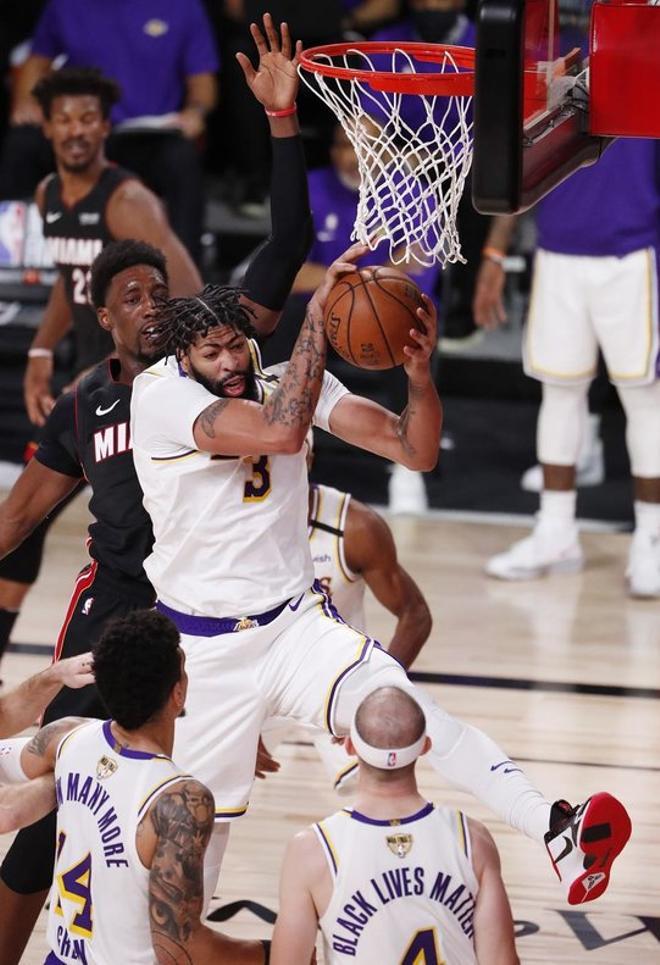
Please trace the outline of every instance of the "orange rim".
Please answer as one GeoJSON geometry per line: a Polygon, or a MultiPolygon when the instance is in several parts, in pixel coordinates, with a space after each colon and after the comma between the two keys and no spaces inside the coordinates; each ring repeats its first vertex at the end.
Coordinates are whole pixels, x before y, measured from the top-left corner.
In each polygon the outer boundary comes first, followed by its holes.
{"type": "Polygon", "coordinates": [[[460,46],[409,42],[377,42],[341,43],[310,48],[301,52],[300,67],[308,72],[338,79],[362,81],[375,90],[391,93],[403,93],[433,96],[470,96],[474,89],[475,49],[460,46]],[[417,74],[364,70],[337,66],[315,59],[319,57],[340,57],[355,53],[362,53],[367,55],[391,54],[399,50],[420,61],[442,63],[447,54],[459,71],[417,74]]]}

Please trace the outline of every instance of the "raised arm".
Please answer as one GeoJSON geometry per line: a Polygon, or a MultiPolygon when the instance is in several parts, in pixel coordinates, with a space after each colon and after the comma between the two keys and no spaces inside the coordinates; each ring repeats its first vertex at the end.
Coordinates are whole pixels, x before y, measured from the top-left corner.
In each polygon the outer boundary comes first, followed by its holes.
{"type": "Polygon", "coordinates": [[[499,854],[493,838],[484,825],[468,818],[473,854],[473,866],[479,882],[479,888],[474,916],[474,935],[475,949],[479,965],[520,965],[515,946],[514,930],[512,914],[502,878],[499,854]]]}
{"type": "Polygon", "coordinates": [[[327,271],[323,285],[316,291],[309,302],[301,330],[285,372],[277,388],[263,405],[241,399],[219,398],[202,411],[195,421],[193,433],[196,446],[202,451],[233,455],[247,455],[257,452],[264,455],[280,452],[298,452],[302,446],[318,401],[325,368],[327,343],[323,320],[325,302],[331,289],[340,275],[354,269],[353,262],[365,252],[364,246],[354,244],[327,271]]]}
{"type": "Polygon", "coordinates": [[[196,294],[202,287],[201,277],[187,250],[172,229],[170,225],[161,202],[150,190],[139,181],[131,179],[122,183],[111,196],[107,210],[107,221],[110,232],[117,240],[134,239],[146,242],[160,249],[166,255],[171,294],[176,297],[196,294]]]}
{"type": "Polygon", "coordinates": [[[315,948],[319,915],[314,898],[314,891],[330,890],[329,873],[325,867],[325,861],[314,833],[310,828],[294,836],[287,847],[281,872],[279,894],[279,909],[274,930],[270,965],[309,965],[315,948]]]}
{"type": "Polygon", "coordinates": [[[408,403],[400,417],[374,402],[353,394],[345,395],[333,409],[329,421],[330,432],[347,442],[401,464],[413,470],[431,471],[437,463],[442,423],[442,407],[433,379],[430,362],[437,339],[437,313],[432,301],[423,294],[425,309],[418,309],[418,315],[425,328],[424,333],[411,328],[410,337],[416,345],[404,347],[406,358],[404,369],[408,377],[408,403]]]}
{"type": "Polygon", "coordinates": [[[262,942],[234,940],[214,931],[202,923],[204,882],[203,875],[204,855],[213,829],[214,803],[211,793],[205,786],[192,779],[182,781],[162,793],[151,808],[138,828],[137,839],[138,852],[143,864],[150,868],[149,885],[149,918],[153,948],[158,964],[193,963],[197,965],[262,965],[265,961],[265,950],[262,942]]]}
{"type": "Polygon", "coordinates": [[[406,668],[410,667],[430,634],[432,623],[430,610],[419,588],[411,576],[400,564],[392,533],[384,518],[360,502],[352,499],[349,505],[345,531],[345,550],[347,562],[351,570],[361,575],[378,601],[398,619],[395,629],[387,650],[406,668]]]}
{"type": "MultiPolygon", "coordinates": [[[[263,105],[270,129],[272,154],[271,189],[271,233],[253,257],[247,270],[243,284],[248,293],[243,299],[254,311],[254,326],[261,335],[267,335],[275,328],[298,271],[303,263],[311,245],[313,230],[308,194],[304,154],[296,112],[273,117],[273,113],[286,112],[294,108],[299,84],[297,68],[301,45],[299,41],[293,48],[287,24],[282,22],[280,38],[269,13],[263,17],[264,33],[254,23],[250,28],[260,58],[256,71],[247,56],[240,52],[236,56],[254,97],[263,105]]],[[[321,283],[321,278],[308,291],[321,283]]]]}
{"type": "Polygon", "coordinates": [[[8,693],[0,697],[0,739],[16,734],[28,727],[38,718],[63,686],[77,689],[95,682],[92,670],[92,656],[90,652],[56,662],[42,672],[32,676],[8,693]]]}

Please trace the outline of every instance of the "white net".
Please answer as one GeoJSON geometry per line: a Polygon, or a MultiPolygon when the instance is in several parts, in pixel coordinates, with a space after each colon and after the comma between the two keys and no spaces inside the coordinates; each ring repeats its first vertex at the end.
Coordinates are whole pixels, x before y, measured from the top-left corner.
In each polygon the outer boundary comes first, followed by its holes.
{"type": "MultiPolygon", "coordinates": [[[[366,79],[330,77],[301,67],[300,74],[306,85],[330,107],[350,139],[358,160],[360,180],[359,197],[352,238],[375,249],[385,238],[389,239],[389,253],[393,264],[403,264],[412,259],[425,266],[465,261],[462,255],[456,221],[458,208],[472,160],[472,97],[465,95],[444,96],[412,93],[388,93],[373,89],[366,79]]],[[[314,51],[314,63],[369,72],[416,73],[419,69],[414,58],[404,49],[385,54],[371,54],[359,49],[351,49],[336,57],[314,51]]],[[[440,49],[439,62],[432,65],[435,73],[460,72],[451,52],[440,49]]]]}

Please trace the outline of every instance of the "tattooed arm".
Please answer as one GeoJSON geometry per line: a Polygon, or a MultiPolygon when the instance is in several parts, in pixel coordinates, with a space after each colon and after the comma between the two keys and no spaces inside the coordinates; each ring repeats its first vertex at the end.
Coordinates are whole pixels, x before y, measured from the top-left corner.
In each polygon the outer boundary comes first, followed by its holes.
{"type": "Polygon", "coordinates": [[[424,326],[425,332],[411,330],[410,337],[415,343],[414,347],[405,346],[406,359],[404,369],[408,377],[408,403],[402,414],[398,416],[374,402],[353,394],[345,395],[332,410],[329,422],[330,432],[351,444],[375,453],[414,470],[429,471],[435,467],[438,458],[442,421],[442,407],[433,379],[430,364],[431,356],[436,343],[437,316],[432,302],[424,295],[425,309],[418,309],[418,315],[424,326]]]}
{"type": "Polygon", "coordinates": [[[48,814],[55,806],[55,788],[53,776],[55,753],[60,740],[69,731],[82,722],[78,719],[66,718],[43,727],[30,739],[14,739],[0,743],[0,771],[7,780],[21,782],[0,786],[0,833],[6,833],[31,824],[48,814]]]}
{"type": "Polygon", "coordinates": [[[91,652],[82,655],[55,662],[45,670],[30,677],[9,693],[0,698],[0,737],[5,737],[19,732],[32,725],[64,685],[77,689],[93,682],[91,652]]]}
{"type": "Polygon", "coordinates": [[[354,245],[329,267],[324,280],[309,302],[303,323],[290,360],[278,387],[263,405],[241,399],[221,398],[210,404],[196,419],[193,431],[195,444],[200,450],[220,454],[241,455],[298,452],[302,446],[318,401],[325,369],[327,343],[323,320],[325,303],[333,286],[342,274],[355,268],[353,262],[366,251],[362,245],[354,245]]]}
{"type": "Polygon", "coordinates": [[[213,829],[214,817],[214,800],[209,790],[197,781],[188,779],[170,787],[159,796],[139,826],[136,841],[140,860],[150,869],[149,890],[149,918],[154,952],[159,965],[205,965],[212,962],[216,965],[263,965],[264,949],[262,942],[234,940],[202,924],[204,881],[203,870],[204,856],[213,829]]]}

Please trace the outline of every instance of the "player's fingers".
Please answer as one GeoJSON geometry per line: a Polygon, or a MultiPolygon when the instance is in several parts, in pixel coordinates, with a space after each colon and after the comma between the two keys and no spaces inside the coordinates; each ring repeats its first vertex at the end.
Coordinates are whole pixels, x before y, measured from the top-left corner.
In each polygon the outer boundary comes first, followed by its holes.
{"type": "Polygon", "coordinates": [[[250,32],[258,51],[260,57],[265,56],[269,51],[263,35],[257,24],[253,22],[250,25],[250,32]]]}
{"type": "Polygon", "coordinates": [[[282,53],[287,59],[291,59],[291,38],[289,28],[287,22],[283,22],[280,24],[281,44],[281,49],[282,53]]]}
{"type": "Polygon", "coordinates": [[[276,30],[270,13],[265,13],[263,17],[263,22],[271,51],[276,52],[280,52],[280,39],[277,30],[276,30]]]}
{"type": "Polygon", "coordinates": [[[360,242],[354,243],[341,254],[337,260],[339,262],[343,262],[352,261],[367,253],[370,247],[360,242]]]}
{"type": "Polygon", "coordinates": [[[256,75],[256,73],[247,55],[241,52],[237,52],[235,56],[242,70],[246,80],[250,85],[256,75]]]}
{"type": "Polygon", "coordinates": [[[295,54],[293,58],[292,62],[296,67],[299,65],[303,47],[302,41],[298,40],[295,45],[295,54]]]}

